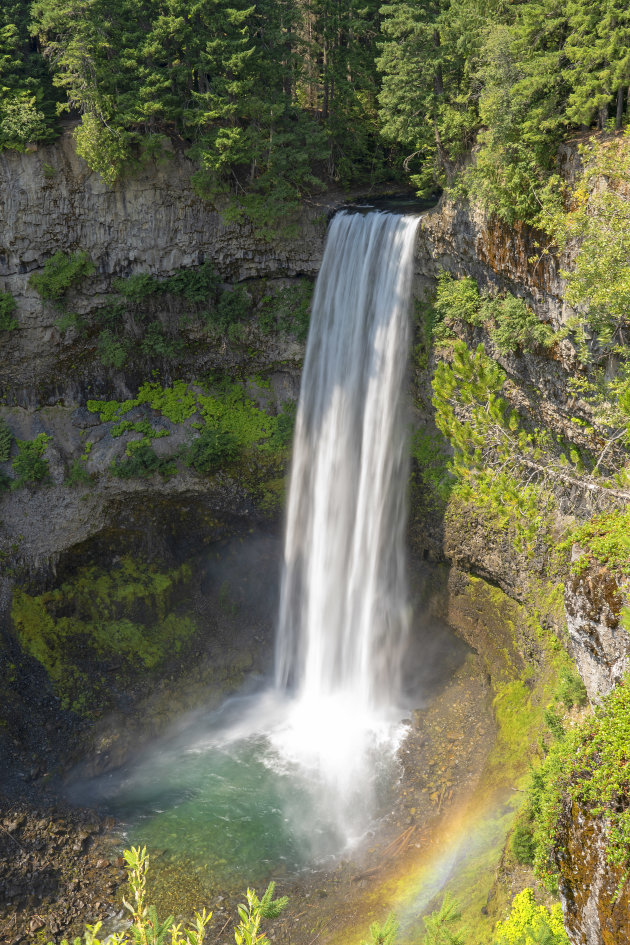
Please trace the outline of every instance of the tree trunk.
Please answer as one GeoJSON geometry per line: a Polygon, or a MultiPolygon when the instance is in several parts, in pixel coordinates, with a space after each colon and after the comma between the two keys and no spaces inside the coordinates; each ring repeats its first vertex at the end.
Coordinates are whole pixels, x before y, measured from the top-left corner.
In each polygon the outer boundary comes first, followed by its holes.
{"type": "Polygon", "coordinates": [[[624,92],[623,85],[620,85],[618,89],[617,95],[617,99],[616,120],[615,127],[617,131],[621,131],[623,120],[623,104],[624,92]]]}

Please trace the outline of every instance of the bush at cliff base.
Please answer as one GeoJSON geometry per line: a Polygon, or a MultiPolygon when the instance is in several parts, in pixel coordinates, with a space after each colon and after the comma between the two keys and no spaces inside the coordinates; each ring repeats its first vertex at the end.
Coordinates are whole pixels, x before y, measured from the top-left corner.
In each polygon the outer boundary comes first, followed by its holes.
{"type": "Polygon", "coordinates": [[[495,945],[544,945],[569,945],[569,940],[564,929],[560,904],[553,904],[550,909],[536,903],[532,889],[527,888],[514,897],[510,915],[505,921],[498,923],[495,932],[495,945]]]}

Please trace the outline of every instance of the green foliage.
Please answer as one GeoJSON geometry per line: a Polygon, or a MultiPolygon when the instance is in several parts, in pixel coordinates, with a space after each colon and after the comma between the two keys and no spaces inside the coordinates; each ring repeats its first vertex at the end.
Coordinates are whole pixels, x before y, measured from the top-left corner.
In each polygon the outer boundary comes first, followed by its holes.
{"type": "Polygon", "coordinates": [[[17,489],[27,485],[45,483],[49,477],[49,470],[48,461],[43,458],[47,445],[53,438],[45,433],[40,433],[32,440],[16,440],[18,451],[12,465],[15,474],[15,478],[12,483],[12,488],[17,489]]]}
{"type": "Polygon", "coordinates": [[[71,463],[68,474],[64,484],[74,487],[80,487],[92,484],[92,478],[86,467],[85,462],[80,458],[74,458],[71,463]]]}
{"type": "Polygon", "coordinates": [[[184,459],[186,465],[193,467],[197,472],[203,475],[208,475],[223,465],[228,464],[238,455],[239,445],[237,437],[232,433],[209,426],[205,426],[199,436],[194,439],[185,454],[184,459]]]}
{"type": "Polygon", "coordinates": [[[444,437],[438,432],[428,432],[420,428],[413,435],[411,447],[412,456],[416,463],[414,473],[420,480],[438,507],[444,507],[451,493],[454,481],[450,468],[450,457],[444,437]]]}
{"type": "Polygon", "coordinates": [[[153,357],[172,358],[180,350],[182,346],[181,342],[167,336],[161,324],[156,322],[149,325],[140,344],[140,349],[145,356],[153,357]]]}
{"type": "Polygon", "coordinates": [[[526,888],[514,897],[509,918],[497,924],[493,945],[569,945],[569,940],[563,924],[561,907],[559,903],[554,905],[549,909],[536,903],[532,888],[526,888]]]}
{"type": "MultiPolygon", "coordinates": [[[[171,945],[203,945],[205,937],[205,930],[212,917],[212,913],[207,913],[204,908],[201,913],[196,912],[190,925],[183,930],[181,924],[175,925],[172,915],[162,922],[158,917],[156,906],[146,903],[146,877],[149,861],[145,848],[132,848],[123,854],[128,877],[128,889],[122,904],[131,916],[131,926],[127,931],[110,935],[101,941],[97,937],[102,924],[87,925],[83,937],[76,937],[71,945],[166,945],[167,941],[171,945]]],[[[70,945],[67,939],[63,939],[60,945],[70,945]]]]}
{"type": "Polygon", "coordinates": [[[275,331],[291,333],[300,341],[305,341],[308,332],[311,300],[312,294],[312,283],[308,280],[303,279],[291,284],[280,289],[272,295],[266,295],[261,299],[258,318],[260,329],[266,334],[275,331]]]}
{"type": "Polygon", "coordinates": [[[568,710],[575,706],[582,707],[586,705],[588,700],[586,689],[582,680],[576,671],[567,667],[561,671],[559,679],[558,696],[559,699],[568,710]]]}
{"type": "Polygon", "coordinates": [[[383,924],[374,921],[370,927],[370,934],[371,942],[364,941],[361,945],[394,945],[399,927],[399,924],[392,913],[390,913],[383,924]]]}
{"type": "Polygon", "coordinates": [[[198,304],[216,297],[219,287],[219,278],[211,262],[207,261],[197,268],[180,269],[171,276],[161,280],[147,273],[135,274],[125,278],[115,279],[113,285],[114,290],[131,302],[138,303],[153,295],[160,294],[169,294],[185,298],[188,302],[198,304]]]}
{"type": "Polygon", "coordinates": [[[127,360],[130,347],[130,343],[128,339],[118,337],[111,329],[107,328],[99,333],[97,344],[97,350],[100,361],[104,366],[119,369],[123,367],[127,360]]]}
{"type": "Polygon", "coordinates": [[[461,912],[457,902],[450,894],[446,893],[440,908],[423,919],[426,930],[422,945],[465,945],[465,934],[454,928],[461,922],[461,912]]]}
{"type": "Polygon", "coordinates": [[[253,7],[242,0],[222,0],[210,6],[198,0],[174,0],[166,9],[151,0],[108,0],[82,8],[82,16],[74,16],[73,0],[35,0],[32,6],[33,28],[52,68],[53,80],[63,99],[60,108],[71,108],[83,116],[75,134],[78,151],[110,187],[126,169],[164,155],[164,134],[186,140],[197,163],[193,184],[204,198],[221,204],[226,220],[253,220],[260,236],[268,233],[295,208],[302,195],[321,187],[320,172],[345,183],[355,177],[370,178],[381,175],[387,156],[378,140],[376,125],[374,42],[378,27],[378,3],[343,8],[327,5],[307,12],[298,6],[263,0],[253,7]]]}
{"type": "Polygon", "coordinates": [[[630,867],[630,801],[627,778],[627,767],[630,762],[630,686],[626,677],[623,682],[609,693],[591,716],[555,738],[541,767],[533,772],[529,801],[534,821],[535,866],[539,875],[551,888],[555,888],[556,872],[554,849],[560,845],[559,827],[563,804],[573,802],[592,817],[605,819],[605,853],[607,861],[614,866],[626,869],[630,867]]]}
{"type": "Polygon", "coordinates": [[[0,331],[9,331],[17,328],[17,322],[14,316],[14,312],[16,308],[16,301],[10,293],[0,292],[0,331]]]}
{"type": "Polygon", "coordinates": [[[469,277],[456,279],[442,269],[438,275],[438,281],[434,308],[437,315],[437,320],[452,325],[454,321],[461,320],[473,326],[481,327],[484,323],[485,317],[482,311],[482,300],[476,281],[469,277]]]}
{"type": "Polygon", "coordinates": [[[630,510],[605,513],[594,517],[574,530],[566,542],[567,546],[577,543],[583,552],[572,565],[573,573],[579,573],[587,567],[589,563],[596,562],[624,576],[630,575],[630,510]]]}
{"type": "Polygon", "coordinates": [[[69,331],[74,330],[81,334],[83,334],[85,327],[85,321],[81,316],[73,312],[65,311],[55,323],[59,331],[64,334],[69,331]]]}
{"type": "Polygon", "coordinates": [[[148,478],[158,473],[164,478],[169,478],[176,474],[176,466],[174,457],[162,458],[157,455],[148,440],[142,440],[136,443],[132,443],[128,449],[129,455],[119,461],[114,460],[110,467],[111,474],[118,478],[124,479],[137,478],[148,478]],[[130,447],[134,448],[129,454],[130,447]]]}
{"type": "Polygon", "coordinates": [[[13,434],[5,420],[0,417],[0,463],[7,462],[9,458],[13,441],[13,434]]]}
{"type": "Polygon", "coordinates": [[[490,337],[502,355],[520,350],[529,351],[549,347],[554,341],[553,329],[540,321],[530,308],[520,299],[509,294],[502,298],[488,300],[484,307],[484,314],[494,320],[494,325],[490,330],[490,337]]]}
{"type": "Polygon", "coordinates": [[[254,890],[247,888],[246,903],[238,905],[239,925],[235,927],[234,932],[236,945],[270,945],[267,936],[260,932],[260,926],[263,919],[273,919],[278,917],[287,905],[288,897],[283,897],[274,900],[275,883],[271,882],[263,896],[260,900],[254,890]]]}
{"type": "Polygon", "coordinates": [[[17,589],[13,596],[12,617],[21,647],[44,666],[64,707],[85,714],[92,714],[115,700],[116,680],[142,670],[155,671],[181,653],[196,630],[190,617],[178,615],[173,608],[179,587],[190,579],[190,569],[186,565],[171,571],[161,571],[143,565],[129,557],[124,557],[110,571],[93,566],[80,569],[59,588],[34,596],[17,589]],[[97,672],[92,672],[86,660],[100,664],[97,672]],[[110,674],[103,670],[103,665],[112,669],[110,674]]]}
{"type": "Polygon", "coordinates": [[[517,822],[512,832],[510,840],[510,849],[518,863],[524,865],[533,865],[535,852],[535,848],[533,832],[533,825],[531,817],[531,812],[527,811],[517,822]]]}
{"type": "Polygon", "coordinates": [[[628,234],[630,215],[626,194],[630,178],[630,136],[626,134],[612,140],[592,141],[580,149],[584,170],[573,191],[569,211],[549,217],[548,226],[561,248],[569,241],[578,241],[579,247],[572,269],[563,274],[568,282],[566,298],[571,305],[588,312],[588,331],[595,336],[585,357],[589,359],[600,360],[624,344],[628,325],[628,306],[630,302],[630,238],[628,234]]]}
{"type": "Polygon", "coordinates": [[[501,395],[506,376],[502,369],[486,355],[482,344],[471,354],[463,342],[454,342],[452,364],[438,363],[433,382],[433,401],[436,411],[435,425],[451,444],[453,451],[452,471],[455,477],[458,497],[490,512],[495,519],[499,529],[507,529],[518,548],[532,552],[534,544],[542,534],[551,497],[544,482],[556,464],[554,452],[544,433],[537,431],[529,433],[522,429],[520,419],[501,395]],[[535,478],[536,486],[529,484],[535,478]]]}
{"type": "Polygon", "coordinates": [[[29,284],[38,292],[42,299],[56,301],[60,300],[70,288],[89,276],[95,271],[95,266],[86,252],[79,252],[71,256],[59,250],[45,262],[43,271],[32,275],[29,280],[29,284]]]}
{"type": "Polygon", "coordinates": [[[475,280],[469,277],[456,279],[443,271],[439,274],[435,301],[433,307],[435,313],[433,333],[436,344],[445,344],[454,340],[452,330],[459,321],[475,327],[487,326],[491,339],[502,355],[519,350],[528,351],[546,347],[553,343],[555,337],[551,328],[541,322],[533,312],[523,301],[508,293],[503,297],[492,297],[486,294],[480,294],[475,280]]]}
{"type": "Polygon", "coordinates": [[[29,31],[30,15],[29,5],[18,0],[4,0],[0,7],[0,149],[8,147],[22,152],[30,142],[51,140],[54,136],[55,102],[47,69],[39,48],[34,48],[29,31]]]}
{"type": "Polygon", "coordinates": [[[231,291],[223,291],[215,310],[208,315],[208,321],[221,331],[229,333],[231,328],[244,320],[250,313],[251,301],[247,292],[243,287],[237,286],[231,291]]]}

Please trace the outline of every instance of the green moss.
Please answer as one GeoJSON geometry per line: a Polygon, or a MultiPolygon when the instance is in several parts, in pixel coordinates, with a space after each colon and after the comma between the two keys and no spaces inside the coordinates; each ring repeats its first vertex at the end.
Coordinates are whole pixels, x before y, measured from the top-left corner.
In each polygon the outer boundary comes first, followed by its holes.
{"type": "Polygon", "coordinates": [[[175,599],[192,576],[187,564],[171,571],[160,571],[125,557],[111,571],[95,567],[84,567],[59,588],[33,597],[21,589],[14,592],[12,618],[21,647],[44,666],[64,707],[86,714],[95,714],[113,698],[106,679],[129,679],[138,673],[156,670],[180,654],[196,630],[194,622],[190,617],[174,612],[175,599]]]}

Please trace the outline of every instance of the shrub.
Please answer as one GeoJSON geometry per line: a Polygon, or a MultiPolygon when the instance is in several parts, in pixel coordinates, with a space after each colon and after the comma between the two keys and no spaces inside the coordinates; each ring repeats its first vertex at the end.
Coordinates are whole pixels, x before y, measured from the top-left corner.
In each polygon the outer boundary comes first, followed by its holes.
{"type": "Polygon", "coordinates": [[[13,435],[5,420],[0,418],[0,463],[6,462],[9,458],[10,453],[13,440],[13,435]]]}
{"type": "Polygon", "coordinates": [[[97,344],[98,355],[101,362],[104,366],[119,369],[123,367],[127,359],[129,348],[129,341],[125,339],[121,339],[116,336],[112,330],[106,328],[99,334],[97,344]]]}
{"type": "Polygon", "coordinates": [[[159,322],[153,322],[148,328],[142,341],[140,346],[143,353],[148,356],[173,357],[181,347],[181,343],[167,337],[162,327],[159,322]]]}
{"type": "Polygon", "coordinates": [[[272,331],[292,332],[299,341],[305,341],[308,332],[312,291],[312,284],[309,280],[303,279],[298,282],[282,288],[273,295],[266,296],[261,300],[259,314],[259,325],[262,332],[266,334],[272,331]]]}
{"type": "Polygon", "coordinates": [[[85,485],[90,485],[92,482],[92,478],[86,467],[85,463],[79,458],[75,458],[71,463],[68,475],[66,476],[65,484],[74,487],[85,485]]]}
{"type": "Polygon", "coordinates": [[[17,440],[18,454],[11,465],[16,475],[11,488],[16,489],[31,483],[45,482],[49,476],[49,468],[48,463],[43,457],[46,447],[52,437],[44,433],[40,434],[32,440],[17,440]]]}
{"type": "Polygon", "coordinates": [[[474,326],[482,326],[485,317],[481,311],[482,301],[476,281],[471,276],[457,279],[443,271],[438,274],[438,283],[436,299],[434,306],[439,320],[448,322],[458,318],[474,326]]]}
{"type": "Polygon", "coordinates": [[[56,301],[62,298],[70,287],[91,274],[95,271],[95,267],[87,252],[80,252],[71,256],[59,251],[47,260],[41,273],[34,273],[29,280],[29,284],[38,292],[42,299],[56,301]]]}
{"type": "Polygon", "coordinates": [[[75,330],[82,334],[85,327],[85,323],[81,316],[72,312],[64,312],[56,322],[56,326],[59,331],[64,334],[71,330],[75,330]]]}
{"type": "Polygon", "coordinates": [[[497,925],[495,932],[495,945],[533,945],[533,943],[544,943],[544,945],[569,945],[569,940],[564,928],[560,904],[554,904],[549,910],[544,906],[536,904],[532,889],[526,888],[514,897],[509,917],[497,925]]]}
{"type": "Polygon", "coordinates": [[[17,322],[13,314],[16,308],[16,301],[10,293],[0,292],[0,331],[8,331],[17,328],[17,322]]]}
{"type": "Polygon", "coordinates": [[[604,817],[606,822],[605,856],[610,865],[630,870],[630,795],[628,789],[627,772],[630,761],[630,684],[627,676],[623,681],[604,698],[593,714],[554,741],[541,767],[533,772],[529,796],[529,803],[534,822],[535,864],[536,871],[552,890],[556,884],[555,847],[559,841],[557,830],[563,805],[567,800],[578,804],[579,808],[594,818],[604,817]]]}
{"type": "Polygon", "coordinates": [[[526,865],[532,865],[534,861],[535,846],[533,832],[533,825],[528,811],[525,816],[521,817],[515,826],[511,837],[510,846],[513,854],[519,864],[526,865]]]}
{"type": "Polygon", "coordinates": [[[551,327],[541,322],[535,314],[523,301],[508,293],[504,298],[490,299],[486,300],[483,311],[486,318],[494,318],[495,325],[490,330],[490,337],[501,354],[507,354],[518,350],[529,351],[536,348],[551,346],[555,337],[551,327]]]}
{"type": "Polygon", "coordinates": [[[175,474],[176,468],[173,456],[167,459],[158,457],[149,442],[143,441],[129,445],[135,447],[128,457],[117,462],[113,462],[110,468],[111,473],[120,479],[138,478],[147,478],[158,472],[165,479],[175,474]]]}
{"type": "Polygon", "coordinates": [[[214,427],[206,426],[198,437],[194,439],[187,451],[184,460],[186,464],[201,474],[206,475],[214,471],[222,465],[229,462],[235,458],[239,450],[238,438],[234,434],[220,430],[214,427]]]}
{"type": "Polygon", "coordinates": [[[139,302],[153,294],[160,292],[164,283],[161,282],[149,273],[138,273],[125,278],[121,278],[113,280],[113,286],[114,290],[128,299],[134,302],[139,302]]]}
{"type": "Polygon", "coordinates": [[[248,294],[243,287],[237,286],[232,290],[224,291],[211,318],[213,322],[220,331],[225,332],[232,326],[242,321],[246,318],[250,311],[251,302],[248,294]]]}
{"type": "Polygon", "coordinates": [[[189,303],[201,303],[211,298],[215,298],[219,290],[220,279],[211,262],[206,261],[198,269],[181,269],[166,280],[165,285],[168,292],[172,294],[184,297],[189,303]]]}

